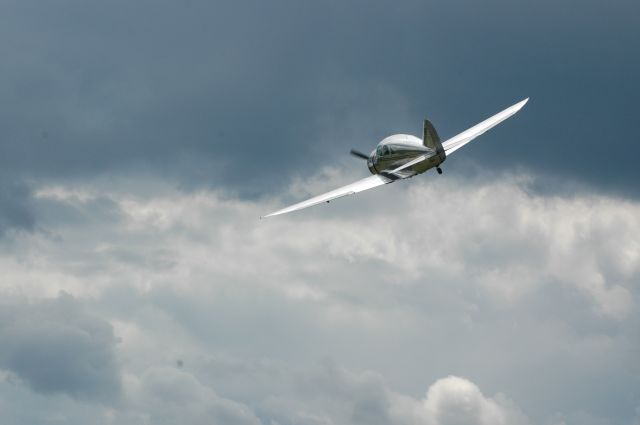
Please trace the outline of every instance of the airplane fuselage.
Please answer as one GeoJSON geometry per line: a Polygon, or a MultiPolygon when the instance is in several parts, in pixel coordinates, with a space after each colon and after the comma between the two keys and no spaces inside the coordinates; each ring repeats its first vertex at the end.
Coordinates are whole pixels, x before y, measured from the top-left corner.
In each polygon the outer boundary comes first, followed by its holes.
{"type": "Polygon", "coordinates": [[[427,155],[427,159],[411,166],[401,172],[406,176],[419,174],[439,165],[444,161],[437,155],[436,151],[428,147],[424,146],[423,141],[417,137],[405,134],[396,134],[383,139],[371,153],[368,158],[367,163],[369,170],[372,174],[384,174],[384,170],[390,170],[395,169],[411,161],[420,156],[427,155]]]}

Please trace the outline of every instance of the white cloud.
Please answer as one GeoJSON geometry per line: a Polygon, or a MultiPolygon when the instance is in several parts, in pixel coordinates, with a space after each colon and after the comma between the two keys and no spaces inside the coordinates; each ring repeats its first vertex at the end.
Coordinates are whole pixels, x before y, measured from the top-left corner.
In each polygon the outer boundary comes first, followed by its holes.
{"type": "MultiPolygon", "coordinates": [[[[118,211],[111,217],[115,222],[88,220],[83,227],[74,223],[52,230],[59,238],[36,236],[27,240],[30,257],[40,247],[43,264],[30,264],[28,271],[38,279],[38,266],[42,265],[47,274],[60,273],[52,290],[93,291],[97,289],[75,280],[79,272],[91,272],[95,270],[60,270],[61,267],[78,266],[75,255],[70,259],[55,253],[64,237],[68,249],[82,250],[87,259],[79,266],[96,268],[93,280],[107,286],[114,270],[123,272],[124,278],[146,288],[161,275],[183,277],[196,273],[224,275],[234,278],[253,278],[287,292],[294,297],[325,298],[322,288],[305,284],[301,274],[321,272],[326,266],[325,260],[385,268],[387,282],[400,275],[403,281],[420,281],[431,276],[468,281],[479,290],[486,291],[497,302],[512,304],[549,281],[573,287],[591,299],[598,314],[617,319],[625,318],[634,307],[630,291],[640,274],[640,244],[634,236],[640,232],[640,204],[591,195],[569,198],[529,194],[526,178],[508,176],[504,179],[470,184],[453,179],[421,182],[417,180],[381,189],[382,194],[361,194],[362,202],[349,199],[331,206],[260,222],[255,218],[269,209],[265,204],[237,201],[213,192],[186,194],[170,190],[153,197],[134,196],[120,192],[103,192],[95,188],[47,187],[38,191],[38,198],[60,203],[84,216],[92,213],[107,200],[118,211]],[[316,259],[288,267],[295,257],[316,259]],[[111,266],[108,271],[98,269],[106,260],[111,266]],[[320,252],[329,255],[318,259],[320,252]]],[[[1,259],[9,272],[15,268],[16,256],[1,259]]],[[[27,272],[24,266],[13,280],[19,281],[27,272]]]]}
{"type": "Polygon", "coordinates": [[[475,384],[463,378],[450,376],[434,383],[428,390],[424,404],[426,412],[427,423],[435,425],[495,425],[508,424],[512,425],[529,423],[526,418],[515,405],[502,394],[498,394],[493,398],[486,398],[475,384]]]}
{"type": "MultiPolygon", "coordinates": [[[[503,183],[456,187],[455,184],[416,184],[410,187],[409,199],[388,190],[382,199],[404,214],[390,213],[390,209],[382,205],[377,213],[363,205],[367,212],[367,223],[356,223],[352,216],[341,217],[334,211],[323,209],[321,221],[317,212],[295,217],[283,217],[267,223],[257,222],[254,214],[263,210],[261,205],[225,200],[214,193],[201,193],[194,196],[170,192],[154,198],[137,198],[115,193],[106,196],[116,202],[126,219],[116,225],[141,237],[153,237],[158,240],[184,235],[193,250],[198,235],[206,243],[217,237],[233,236],[246,241],[265,243],[262,238],[273,248],[313,251],[321,246],[335,256],[349,259],[380,260],[408,272],[416,268],[423,270],[437,267],[437,260],[446,260],[449,266],[475,266],[485,276],[491,276],[491,271],[510,271],[514,259],[517,266],[530,267],[541,261],[552,274],[579,286],[600,288],[599,283],[581,283],[580,276],[573,276],[575,261],[587,261],[586,267],[600,266],[591,262],[606,253],[604,260],[615,262],[609,267],[623,278],[637,275],[639,248],[632,238],[615,238],[617,246],[606,245],[606,249],[588,242],[602,235],[624,236],[635,231],[637,205],[605,199],[566,199],[529,196],[522,187],[511,180],[503,183]],[[482,253],[492,254],[505,248],[526,249],[526,255],[508,251],[497,258],[481,258],[482,253]],[[275,238],[289,227],[291,219],[305,232],[286,233],[286,238],[275,238]],[[402,233],[397,231],[412,228],[414,232],[402,233]],[[149,236],[149,230],[160,232],[149,236]]],[[[40,196],[69,202],[71,206],[82,208],[90,195],[77,196],[78,190],[70,191],[67,197],[61,198],[65,191],[60,188],[51,188],[40,192],[40,196]]],[[[206,247],[217,255],[226,248],[241,250],[227,238],[224,246],[206,247]]],[[[93,199],[104,194],[94,191],[93,199]]],[[[225,264],[233,266],[240,261],[225,264]]]]}

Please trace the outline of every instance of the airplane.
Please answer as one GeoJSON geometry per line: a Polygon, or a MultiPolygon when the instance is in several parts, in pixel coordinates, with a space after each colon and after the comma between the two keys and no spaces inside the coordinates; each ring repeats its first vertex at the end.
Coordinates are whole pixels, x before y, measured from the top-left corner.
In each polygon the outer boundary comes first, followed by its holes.
{"type": "Polygon", "coordinates": [[[405,134],[396,134],[388,137],[379,142],[376,148],[368,155],[352,149],[350,153],[354,156],[366,160],[368,168],[373,175],[353,183],[287,207],[261,217],[265,218],[279,215],[299,210],[330,201],[390,183],[415,176],[435,167],[438,174],[442,174],[441,164],[453,153],[485,132],[515,114],[528,102],[529,97],[519,102],[442,143],[430,120],[424,120],[422,140],[416,136],[405,134]]]}

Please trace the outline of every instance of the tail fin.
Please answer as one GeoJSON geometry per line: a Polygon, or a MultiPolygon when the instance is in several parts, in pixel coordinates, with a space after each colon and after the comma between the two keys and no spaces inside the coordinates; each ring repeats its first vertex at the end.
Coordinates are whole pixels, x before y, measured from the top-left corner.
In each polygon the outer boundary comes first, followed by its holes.
{"type": "Polygon", "coordinates": [[[436,130],[432,123],[426,119],[424,120],[423,135],[423,145],[432,149],[436,152],[440,159],[440,163],[444,161],[446,157],[446,154],[436,130]]]}

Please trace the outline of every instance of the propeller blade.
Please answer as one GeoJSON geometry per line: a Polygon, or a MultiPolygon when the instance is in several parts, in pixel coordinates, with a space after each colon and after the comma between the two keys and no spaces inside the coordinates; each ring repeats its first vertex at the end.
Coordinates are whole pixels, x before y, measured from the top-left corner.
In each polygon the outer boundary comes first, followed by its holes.
{"type": "Polygon", "coordinates": [[[368,160],[369,157],[363,153],[353,149],[351,149],[350,152],[351,155],[358,157],[362,159],[368,160]]]}

